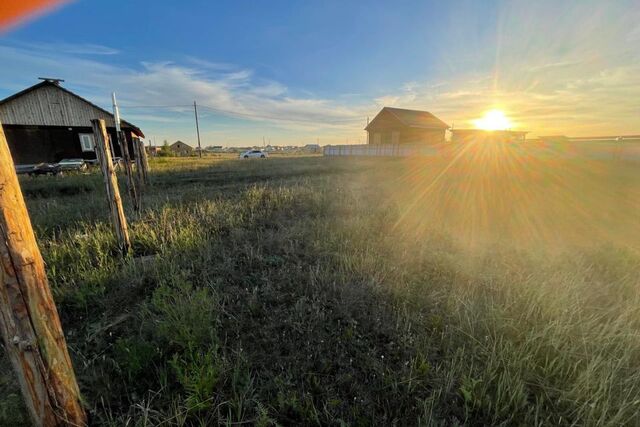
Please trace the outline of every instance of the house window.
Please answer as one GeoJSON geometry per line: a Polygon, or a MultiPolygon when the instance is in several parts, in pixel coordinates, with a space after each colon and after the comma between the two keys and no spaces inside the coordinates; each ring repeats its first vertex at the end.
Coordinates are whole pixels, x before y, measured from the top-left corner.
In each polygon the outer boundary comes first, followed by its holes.
{"type": "Polygon", "coordinates": [[[373,143],[376,144],[381,144],[381,134],[379,133],[374,133],[373,143]]]}
{"type": "Polygon", "coordinates": [[[95,151],[95,146],[94,141],[93,134],[88,133],[86,134],[79,134],[80,141],[82,150],[84,152],[91,152],[95,151]]]}

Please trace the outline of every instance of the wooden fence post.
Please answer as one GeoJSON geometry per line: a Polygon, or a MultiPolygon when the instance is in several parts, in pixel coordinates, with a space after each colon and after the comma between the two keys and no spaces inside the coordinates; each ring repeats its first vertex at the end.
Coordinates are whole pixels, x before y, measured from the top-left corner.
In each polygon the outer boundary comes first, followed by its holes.
{"type": "Polygon", "coordinates": [[[139,150],[139,145],[134,137],[132,140],[133,153],[135,158],[135,185],[136,183],[138,197],[142,197],[142,188],[144,184],[143,180],[142,161],[139,150]]]}
{"type": "Polygon", "coordinates": [[[79,391],[60,322],[48,283],[43,260],[36,241],[5,136],[0,123],[0,327],[6,351],[18,378],[25,404],[34,424],[38,426],[86,426],[86,415],[81,405],[79,391]]]}
{"type": "Polygon", "coordinates": [[[134,153],[135,157],[136,169],[136,181],[138,185],[139,197],[142,197],[142,189],[147,183],[145,163],[146,157],[145,159],[144,147],[143,143],[137,138],[133,138],[134,153]]]}
{"type": "Polygon", "coordinates": [[[139,196],[134,179],[131,163],[131,157],[129,152],[127,139],[123,131],[116,132],[118,141],[125,166],[125,172],[127,189],[131,199],[133,207],[136,212],[140,212],[141,205],[139,196]]]}
{"type": "Polygon", "coordinates": [[[128,233],[126,217],[125,217],[121,199],[116,175],[114,169],[106,130],[105,121],[101,119],[91,120],[96,146],[96,152],[101,168],[103,176],[113,223],[120,248],[125,255],[130,251],[130,242],[128,233]]]}
{"type": "Polygon", "coordinates": [[[142,165],[143,169],[143,180],[145,184],[145,185],[149,185],[149,176],[148,178],[149,169],[148,160],[145,147],[144,142],[142,139],[138,139],[139,148],[141,153],[142,165]]]}

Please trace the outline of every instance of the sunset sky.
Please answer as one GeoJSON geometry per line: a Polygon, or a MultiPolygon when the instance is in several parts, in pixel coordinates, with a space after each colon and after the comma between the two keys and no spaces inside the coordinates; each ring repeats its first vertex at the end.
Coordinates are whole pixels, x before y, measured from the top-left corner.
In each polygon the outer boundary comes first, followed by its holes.
{"type": "Polygon", "coordinates": [[[603,135],[640,134],[640,0],[582,1],[301,1],[163,1],[149,2],[77,0],[4,30],[0,37],[0,99],[35,83],[40,75],[65,79],[64,86],[110,110],[110,92],[117,91],[123,117],[141,127],[147,136],[157,141],[179,139],[192,144],[196,141],[192,112],[187,106],[195,99],[200,105],[203,145],[261,145],[263,136],[273,144],[306,144],[320,140],[320,144],[365,143],[366,116],[373,117],[382,106],[425,109],[456,127],[469,127],[488,110],[502,110],[516,129],[529,130],[532,134],[603,135]]]}

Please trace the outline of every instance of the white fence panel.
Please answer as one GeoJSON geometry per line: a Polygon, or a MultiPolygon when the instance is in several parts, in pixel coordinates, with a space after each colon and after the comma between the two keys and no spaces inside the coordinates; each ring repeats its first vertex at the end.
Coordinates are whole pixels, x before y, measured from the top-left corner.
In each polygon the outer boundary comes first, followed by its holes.
{"type": "Polygon", "coordinates": [[[402,157],[420,155],[424,155],[428,156],[437,154],[437,149],[429,146],[410,146],[395,144],[366,144],[362,145],[336,145],[324,147],[324,156],[367,156],[402,157]]]}
{"type": "MultiPolygon", "coordinates": [[[[566,158],[604,160],[627,160],[640,161],[640,139],[628,139],[623,141],[610,140],[590,141],[574,141],[554,143],[546,143],[535,140],[528,141],[516,144],[500,145],[502,151],[507,146],[512,154],[534,158],[566,158]]],[[[449,143],[431,146],[392,144],[338,145],[324,147],[324,156],[393,157],[434,156],[445,156],[459,153],[467,144],[453,144],[449,143]]],[[[464,148],[465,155],[472,156],[480,149],[487,146],[484,143],[464,148]]]]}

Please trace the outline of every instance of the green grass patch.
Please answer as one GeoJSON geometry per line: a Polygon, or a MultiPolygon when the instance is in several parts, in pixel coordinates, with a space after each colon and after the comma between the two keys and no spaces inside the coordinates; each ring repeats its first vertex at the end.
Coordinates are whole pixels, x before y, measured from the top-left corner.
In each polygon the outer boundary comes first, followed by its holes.
{"type": "MultiPolygon", "coordinates": [[[[639,176],[636,165],[619,162],[524,161],[504,153],[478,153],[463,159],[380,159],[276,158],[258,162],[222,159],[159,159],[152,161],[152,184],[145,192],[141,216],[127,210],[136,258],[118,258],[99,174],[22,181],[82,392],[94,425],[466,425],[637,425],[640,421],[639,279],[640,275],[639,176]]],[[[12,425],[26,422],[16,383],[4,358],[0,366],[0,424],[12,425]]]]}

